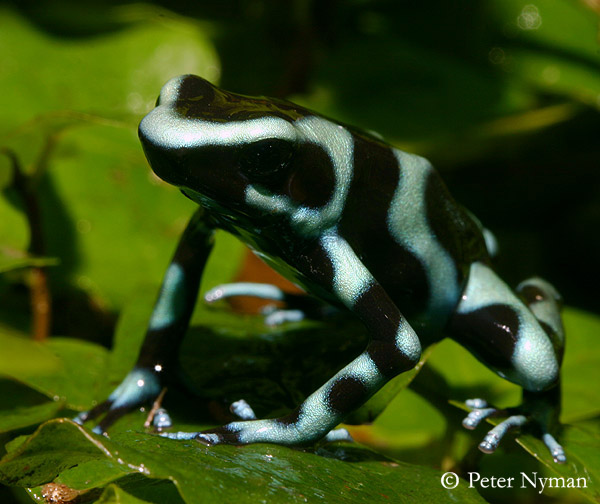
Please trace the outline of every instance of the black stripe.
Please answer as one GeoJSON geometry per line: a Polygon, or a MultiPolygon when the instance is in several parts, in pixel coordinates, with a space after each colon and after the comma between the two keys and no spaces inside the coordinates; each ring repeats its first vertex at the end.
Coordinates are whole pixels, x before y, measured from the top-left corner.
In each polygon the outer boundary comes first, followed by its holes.
{"type": "Polygon", "coordinates": [[[310,249],[303,250],[295,257],[284,258],[291,263],[295,262],[299,271],[305,276],[308,281],[307,284],[311,287],[310,291],[314,288],[316,292],[325,290],[330,295],[325,298],[329,299],[333,290],[334,269],[330,258],[321,243],[314,242],[310,249]]]}
{"type": "Polygon", "coordinates": [[[300,406],[293,411],[287,415],[279,418],[280,419],[276,419],[276,421],[282,424],[287,426],[288,425],[297,424],[300,418],[301,414],[301,406],[300,406]]]}
{"type": "Polygon", "coordinates": [[[489,258],[483,235],[478,225],[458,203],[452,197],[437,171],[432,170],[427,177],[425,193],[427,221],[437,240],[452,258],[459,276],[458,280],[461,285],[468,276],[469,267],[473,262],[480,261],[485,263],[489,262],[489,258]]]}
{"type": "Polygon", "coordinates": [[[486,363],[498,369],[508,369],[512,367],[511,360],[519,335],[520,324],[517,312],[511,307],[504,304],[494,304],[466,313],[456,313],[451,320],[450,329],[455,340],[470,350],[480,359],[486,363]]]}
{"type": "Polygon", "coordinates": [[[307,110],[290,102],[274,98],[256,97],[250,97],[229,92],[218,88],[198,76],[188,75],[183,78],[180,84],[176,107],[177,113],[184,117],[225,123],[226,122],[251,120],[268,116],[278,117],[292,122],[307,115],[313,115],[307,110]]]}
{"type": "Polygon", "coordinates": [[[394,342],[398,328],[401,322],[401,313],[380,284],[373,284],[365,291],[360,296],[355,302],[352,311],[357,314],[369,329],[372,339],[388,342],[394,342]]]}
{"type": "MultiPolygon", "coordinates": [[[[283,169],[269,177],[256,180],[252,177],[248,176],[250,182],[265,188],[270,194],[288,196],[294,203],[310,208],[319,208],[325,206],[333,197],[335,185],[335,176],[333,164],[328,154],[321,146],[311,143],[293,145],[293,156],[283,169]]],[[[242,157],[243,151],[252,149],[252,143],[246,147],[242,147],[242,157]]],[[[281,144],[287,142],[280,139],[281,144]]]]}
{"type": "Polygon", "coordinates": [[[288,182],[288,194],[294,202],[310,208],[317,208],[325,206],[333,197],[335,182],[335,174],[332,161],[327,153],[321,146],[311,143],[307,143],[299,146],[292,163],[291,176],[288,182]]]}
{"type": "Polygon", "coordinates": [[[386,379],[390,379],[396,376],[400,373],[413,367],[415,363],[407,358],[405,354],[393,343],[378,341],[372,341],[368,346],[367,353],[377,367],[379,371],[386,379]]]}
{"type": "Polygon", "coordinates": [[[365,385],[359,379],[352,377],[344,377],[335,381],[329,391],[327,398],[327,404],[330,409],[337,413],[347,413],[354,410],[364,403],[368,397],[368,391],[365,385]]]}
{"type": "MultiPolygon", "coordinates": [[[[228,424],[224,426],[204,431],[198,434],[217,434],[221,439],[223,443],[230,444],[240,444],[239,432],[234,432],[228,429],[228,424]]],[[[212,444],[201,438],[197,437],[196,438],[198,441],[204,444],[212,444]]]]}
{"type": "Polygon", "coordinates": [[[340,234],[346,239],[361,260],[407,317],[422,310],[427,304],[429,294],[427,277],[420,261],[409,251],[396,242],[389,232],[387,221],[391,202],[399,181],[400,171],[397,160],[391,148],[382,143],[359,136],[354,136],[355,141],[354,156],[354,174],[339,229],[340,234]]]}

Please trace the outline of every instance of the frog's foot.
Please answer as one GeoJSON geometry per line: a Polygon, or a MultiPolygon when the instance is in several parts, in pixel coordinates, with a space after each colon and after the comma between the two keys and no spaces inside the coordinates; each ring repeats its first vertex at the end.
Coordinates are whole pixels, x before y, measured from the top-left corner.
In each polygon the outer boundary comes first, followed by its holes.
{"type": "Polygon", "coordinates": [[[542,435],[542,439],[544,443],[549,450],[553,458],[554,462],[562,464],[566,463],[566,456],[565,452],[563,448],[556,440],[551,434],[546,432],[542,435]]]}
{"type": "MultiPolygon", "coordinates": [[[[519,412],[519,408],[499,409],[489,406],[485,400],[481,399],[470,399],[464,403],[473,410],[465,418],[462,423],[465,428],[472,430],[476,428],[482,420],[488,418],[508,415],[508,417],[489,431],[486,435],[484,439],[479,445],[479,449],[483,452],[488,454],[495,452],[504,436],[510,431],[537,422],[531,416],[520,414],[511,414],[519,412]]],[[[542,430],[542,440],[549,450],[555,463],[566,463],[566,456],[564,450],[552,435],[538,425],[537,427],[542,430]]]]}
{"type": "Polygon", "coordinates": [[[212,303],[227,298],[239,296],[246,296],[275,301],[285,301],[288,294],[275,285],[249,282],[237,282],[235,283],[221,284],[207,291],[204,298],[207,303],[212,303]]]}
{"type": "Polygon", "coordinates": [[[304,311],[297,309],[280,309],[272,305],[268,305],[261,311],[264,316],[264,323],[269,326],[276,326],[281,325],[287,322],[298,322],[303,320],[307,317],[304,311]]]}
{"type": "Polygon", "coordinates": [[[163,408],[158,408],[155,413],[152,419],[152,426],[158,431],[172,427],[173,423],[170,416],[167,411],[163,408]]]}
{"type": "MultiPolygon", "coordinates": [[[[235,402],[230,405],[230,411],[242,420],[256,420],[257,418],[252,408],[245,400],[242,399],[235,402]]],[[[337,428],[330,430],[321,441],[326,443],[340,441],[344,441],[353,442],[354,440],[346,428],[337,428]]]]}
{"type": "Polygon", "coordinates": [[[293,416],[282,419],[268,420],[258,420],[252,408],[244,399],[231,403],[230,411],[243,421],[231,423],[221,427],[201,432],[190,432],[160,433],[161,436],[177,440],[185,440],[194,439],[208,446],[220,444],[232,444],[236,445],[257,442],[272,442],[289,445],[303,445],[312,444],[320,441],[326,443],[340,441],[354,441],[347,429],[341,428],[333,429],[321,437],[306,437],[292,424],[286,424],[287,419],[293,416]]]}
{"type": "MultiPolygon", "coordinates": [[[[159,394],[162,388],[157,372],[142,368],[134,368],[111,394],[107,400],[99,404],[90,410],[81,413],[72,420],[81,425],[90,420],[94,420],[104,414],[104,418],[91,430],[98,434],[106,434],[107,429],[118,419],[130,411],[156,398],[159,394]]],[[[164,415],[157,415],[154,420],[154,424],[163,422],[164,415]]]]}
{"type": "Polygon", "coordinates": [[[264,308],[262,312],[265,317],[265,324],[275,326],[288,322],[296,322],[309,318],[318,320],[330,317],[339,311],[333,307],[322,303],[304,294],[287,293],[275,285],[249,282],[236,282],[238,283],[221,284],[208,291],[204,298],[207,303],[212,303],[232,297],[241,296],[247,296],[285,303],[284,309],[271,305],[264,308]]]}
{"type": "Polygon", "coordinates": [[[222,444],[238,445],[257,442],[267,442],[285,445],[299,445],[303,446],[321,442],[354,441],[349,432],[344,428],[333,429],[320,439],[312,439],[304,440],[297,436],[291,436],[292,443],[282,428],[282,439],[252,439],[247,442],[244,438],[244,434],[249,434],[253,437],[260,431],[269,431],[271,420],[250,420],[252,421],[234,422],[218,428],[200,432],[188,432],[160,433],[160,436],[176,440],[195,440],[207,446],[211,446],[222,444]]]}
{"type": "Polygon", "coordinates": [[[487,402],[481,398],[469,399],[465,401],[466,406],[473,409],[463,420],[462,424],[466,429],[473,430],[485,419],[496,416],[500,416],[506,414],[506,410],[500,410],[496,408],[488,406],[487,402]]]}

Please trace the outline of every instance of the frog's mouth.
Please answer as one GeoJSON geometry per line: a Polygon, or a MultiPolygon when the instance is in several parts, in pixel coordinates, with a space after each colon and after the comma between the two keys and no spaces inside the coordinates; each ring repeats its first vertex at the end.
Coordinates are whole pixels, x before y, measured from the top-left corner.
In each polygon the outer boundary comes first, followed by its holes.
{"type": "Polygon", "coordinates": [[[195,203],[205,208],[212,209],[219,209],[220,212],[226,210],[213,198],[209,196],[184,187],[185,188],[180,188],[180,192],[186,197],[195,203]]]}

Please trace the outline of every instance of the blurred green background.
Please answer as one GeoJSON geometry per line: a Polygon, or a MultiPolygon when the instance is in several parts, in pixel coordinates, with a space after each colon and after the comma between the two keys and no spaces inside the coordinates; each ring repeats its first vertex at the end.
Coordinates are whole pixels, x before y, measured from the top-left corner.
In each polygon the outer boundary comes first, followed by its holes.
{"type": "MultiPolygon", "coordinates": [[[[149,287],[153,294],[193,205],[150,173],[137,140],[136,125],[152,107],[163,83],[176,74],[196,73],[236,93],[286,97],[331,117],[384,135],[391,143],[429,158],[442,174],[454,196],[478,216],[500,241],[499,272],[511,285],[535,274],[549,279],[563,295],[567,305],[598,314],[600,310],[600,92],[599,3],[595,0],[512,0],[411,2],[363,0],[269,0],[132,3],[119,1],[22,0],[0,3],[0,149],[0,329],[15,342],[32,332],[31,289],[37,278],[29,267],[43,265],[52,302],[50,334],[92,341],[109,348],[119,315],[149,287]],[[16,162],[27,186],[25,193],[13,177],[16,162]],[[32,204],[38,245],[30,241],[32,204]]],[[[236,241],[222,234],[202,289],[236,276],[244,253],[236,241]]],[[[13,377],[27,367],[28,354],[6,352],[0,372],[13,377]]],[[[68,403],[70,407],[85,408],[84,399],[68,403]]],[[[440,468],[439,459],[425,462],[440,468]]]]}

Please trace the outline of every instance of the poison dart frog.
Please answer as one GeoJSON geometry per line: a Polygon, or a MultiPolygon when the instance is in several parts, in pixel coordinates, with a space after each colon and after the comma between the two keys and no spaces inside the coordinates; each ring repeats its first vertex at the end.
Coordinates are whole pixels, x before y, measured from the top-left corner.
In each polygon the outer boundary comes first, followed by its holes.
{"type": "MultiPolygon", "coordinates": [[[[496,246],[493,237],[476,218],[453,199],[437,172],[426,159],[394,148],[377,137],[333,121],[288,101],[262,97],[249,97],[224,91],[198,76],[186,75],[172,79],[163,87],[155,108],[141,121],[138,134],[153,172],[199,205],[188,224],[165,275],[136,366],[106,401],[75,418],[79,424],[107,413],[93,430],[102,434],[121,414],[158,396],[165,372],[175,366],[177,350],[189,323],[205,264],[212,248],[215,228],[226,230],[245,242],[259,257],[320,301],[338,307],[361,321],[370,338],[366,348],[286,417],[259,420],[244,401],[233,404],[240,420],[207,431],[164,434],[174,439],[196,439],[208,445],[267,442],[285,445],[307,445],[322,439],[345,437],[334,428],[392,378],[417,366],[423,348],[446,337],[454,339],[500,376],[523,387],[523,400],[520,406],[501,411],[476,398],[466,402],[472,409],[462,424],[471,430],[491,415],[508,417],[487,433],[479,447],[485,453],[493,452],[509,430],[526,425],[542,438],[556,463],[566,462],[565,452],[552,435],[560,409],[560,369],[564,345],[560,296],[550,284],[539,278],[528,279],[512,290],[497,275],[490,264],[496,246]]],[[[235,295],[250,295],[275,299],[287,299],[277,287],[261,284],[229,284],[209,291],[208,300],[235,295]]],[[[166,413],[159,416],[164,426],[171,424],[166,413]]]]}

